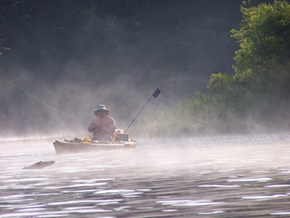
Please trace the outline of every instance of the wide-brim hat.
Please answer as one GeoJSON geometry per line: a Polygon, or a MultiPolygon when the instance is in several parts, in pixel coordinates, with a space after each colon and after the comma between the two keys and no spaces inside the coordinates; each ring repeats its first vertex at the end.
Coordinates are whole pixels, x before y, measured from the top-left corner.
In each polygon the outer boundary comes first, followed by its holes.
{"type": "Polygon", "coordinates": [[[105,105],[99,105],[97,109],[96,108],[95,112],[102,111],[108,111],[109,113],[109,109],[107,109],[105,105]]]}

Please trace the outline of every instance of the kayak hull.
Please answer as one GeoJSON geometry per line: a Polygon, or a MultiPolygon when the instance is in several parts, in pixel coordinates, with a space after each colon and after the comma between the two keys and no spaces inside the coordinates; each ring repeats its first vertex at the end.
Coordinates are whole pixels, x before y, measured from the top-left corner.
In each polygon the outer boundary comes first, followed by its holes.
{"type": "Polygon", "coordinates": [[[136,142],[134,141],[114,142],[103,142],[83,143],[78,143],[62,141],[56,141],[53,143],[55,150],[56,154],[78,153],[95,151],[106,150],[125,149],[132,148],[136,148],[136,142]]]}

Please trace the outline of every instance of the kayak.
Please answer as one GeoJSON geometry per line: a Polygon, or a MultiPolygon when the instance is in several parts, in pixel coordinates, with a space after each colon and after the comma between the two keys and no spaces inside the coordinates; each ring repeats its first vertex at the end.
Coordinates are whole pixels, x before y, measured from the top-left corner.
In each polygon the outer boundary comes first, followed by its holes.
{"type": "Polygon", "coordinates": [[[63,141],[56,141],[53,143],[56,153],[56,154],[73,153],[77,153],[95,151],[102,150],[119,149],[132,148],[136,148],[136,143],[135,141],[121,142],[112,142],[108,143],[104,142],[96,142],[81,144],[83,143],[75,143],[63,141]]]}
{"type": "Polygon", "coordinates": [[[87,152],[103,150],[119,149],[136,148],[136,141],[133,140],[121,141],[115,139],[114,142],[108,141],[103,142],[99,141],[91,141],[84,139],[85,140],[75,139],[73,140],[56,141],[53,143],[55,150],[56,154],[77,153],[87,152]]]}

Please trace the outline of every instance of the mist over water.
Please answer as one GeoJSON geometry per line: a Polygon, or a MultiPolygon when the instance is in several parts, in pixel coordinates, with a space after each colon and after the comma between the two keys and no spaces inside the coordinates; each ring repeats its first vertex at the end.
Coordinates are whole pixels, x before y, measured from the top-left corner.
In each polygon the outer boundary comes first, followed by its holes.
{"type": "MultiPolygon", "coordinates": [[[[166,39],[168,40],[176,34],[173,26],[164,31],[166,38],[162,37],[158,31],[153,30],[152,36],[144,35],[134,31],[126,25],[110,16],[101,19],[97,13],[82,14],[81,25],[73,26],[74,32],[61,37],[63,33],[57,34],[52,43],[48,33],[44,38],[37,36],[37,40],[30,39],[31,35],[24,34],[20,36],[13,34],[12,48],[20,43],[23,47],[25,52],[29,51],[28,62],[21,58],[15,65],[6,60],[8,66],[0,68],[0,76],[22,89],[18,89],[0,79],[0,102],[3,106],[0,110],[0,137],[26,137],[38,135],[75,133],[85,130],[89,123],[94,117],[94,111],[99,104],[104,104],[111,110],[111,114],[115,119],[120,128],[126,129],[157,87],[162,90],[161,96],[148,104],[145,111],[156,111],[161,108],[168,108],[173,109],[180,101],[193,95],[195,90],[205,90],[208,83],[211,70],[197,64],[202,62],[191,57],[189,63],[183,63],[182,58],[177,58],[169,65],[165,54],[169,54],[167,50],[166,39]],[[38,98],[41,102],[30,96],[24,90],[38,98]],[[48,48],[45,39],[53,45],[48,48]],[[182,65],[181,69],[172,67],[176,65],[182,65]],[[25,43],[29,39],[35,43],[25,43]],[[181,64],[175,64],[181,60],[181,64]]],[[[51,26],[42,21],[39,28],[52,33],[51,26]]],[[[208,49],[202,49],[198,51],[198,56],[204,56],[208,49]]],[[[196,42],[188,42],[194,46],[196,42]]],[[[160,31],[165,27],[159,26],[160,31]]]]}
{"type": "MultiPolygon", "coordinates": [[[[210,4],[199,1],[186,1],[189,5],[176,1],[168,8],[156,1],[147,14],[145,6],[133,10],[135,15],[125,18],[116,14],[101,15],[90,7],[79,10],[81,3],[71,2],[71,7],[62,4],[70,1],[58,1],[61,7],[48,2],[32,3],[20,1],[13,8],[7,7],[7,20],[16,22],[6,26],[7,36],[12,52],[1,56],[0,76],[13,83],[16,87],[0,80],[0,167],[0,217],[181,217],[290,217],[289,204],[290,145],[288,103],[283,104],[275,116],[268,110],[270,102],[265,99],[264,111],[256,110],[241,120],[236,116],[223,120],[212,116],[206,124],[212,125],[214,130],[204,135],[215,135],[202,138],[198,131],[188,130],[187,134],[174,134],[177,127],[171,123],[159,126],[165,119],[139,131],[134,124],[129,133],[132,138],[137,140],[137,149],[57,156],[52,146],[53,140],[89,137],[87,127],[94,116],[94,111],[100,103],[109,108],[118,128],[126,129],[157,87],[162,91],[158,99],[152,99],[138,119],[142,128],[147,114],[155,119],[159,110],[174,113],[174,109],[185,99],[191,99],[195,91],[205,91],[212,73],[222,72],[233,73],[230,69],[237,44],[230,36],[229,30],[237,27],[240,20],[240,3],[217,1],[210,4]],[[41,170],[25,170],[21,169],[37,162],[54,160],[56,164],[41,170]],[[237,132],[252,133],[248,135],[227,135],[231,129],[222,121],[229,121],[231,127],[241,124],[237,132]],[[69,22],[68,31],[63,25],[64,12],[69,8],[73,11],[65,15],[69,22]],[[162,138],[148,137],[155,131],[165,133],[162,138]],[[224,136],[217,136],[214,127],[218,130],[224,129],[224,136]],[[262,125],[256,122],[264,119],[263,115],[271,117],[262,125]],[[25,15],[27,19],[23,25],[18,25],[25,15]],[[212,11],[216,11],[223,16],[213,16],[212,11]],[[267,132],[272,134],[257,134],[267,132]]],[[[184,133],[183,127],[204,127],[195,120],[188,119],[186,125],[178,127],[179,133],[184,133]]]]}
{"type": "Polygon", "coordinates": [[[38,135],[74,134],[79,132],[84,133],[91,120],[95,117],[94,112],[99,104],[104,104],[111,110],[111,115],[116,121],[118,128],[126,129],[131,122],[158,87],[162,89],[162,98],[154,99],[147,105],[145,110],[142,115],[148,111],[156,111],[160,108],[169,107],[173,108],[182,98],[176,97],[179,95],[185,95],[185,92],[182,93],[175,89],[170,88],[175,85],[172,81],[167,82],[161,86],[161,82],[148,81],[141,84],[135,77],[129,74],[123,74],[110,79],[110,82],[104,82],[104,79],[92,79],[87,74],[83,74],[84,78],[80,81],[69,77],[59,80],[54,83],[47,81],[40,81],[24,73],[21,77],[11,80],[16,87],[1,80],[1,95],[3,102],[9,102],[9,108],[6,104],[2,109],[3,110],[7,107],[6,111],[2,111],[1,116],[1,126],[0,137],[34,137],[38,135]],[[165,92],[162,88],[166,89],[165,92]]]}
{"type": "MultiPolygon", "coordinates": [[[[57,134],[72,134],[85,131],[88,124],[94,117],[93,112],[99,104],[104,104],[111,110],[111,114],[116,120],[119,128],[127,128],[128,124],[132,121],[156,88],[160,88],[162,92],[159,98],[150,102],[142,115],[149,111],[157,111],[161,109],[174,110],[180,102],[193,96],[196,91],[206,92],[210,79],[210,74],[225,71],[230,74],[237,43],[230,36],[229,30],[237,27],[241,17],[240,10],[240,2],[228,3],[214,2],[208,5],[201,2],[191,2],[183,3],[174,1],[165,8],[159,3],[150,3],[148,11],[140,2],[138,11],[119,3],[103,6],[109,4],[105,0],[99,10],[104,9],[105,14],[97,13],[92,5],[72,3],[76,7],[69,7],[62,2],[58,2],[59,6],[53,6],[49,3],[43,4],[34,4],[22,2],[12,8],[13,13],[29,17],[33,20],[41,19],[35,27],[35,34],[30,34],[15,21],[7,30],[11,35],[11,57],[5,53],[0,70],[0,76],[18,86],[21,90],[1,80],[0,85],[0,102],[2,106],[0,110],[0,137],[26,137],[38,135],[57,134]],[[68,24],[68,31],[63,26],[63,11],[57,9],[54,15],[59,18],[54,29],[40,13],[51,7],[65,10],[70,9],[72,14],[65,19],[79,20],[68,24]],[[142,12],[143,16],[133,16],[124,20],[121,14],[117,13],[112,17],[109,7],[116,8],[121,7],[126,11],[142,12]],[[226,26],[204,25],[215,21],[225,20],[230,21],[226,26]],[[212,13],[211,7],[215,10],[227,11],[219,14],[218,18],[203,15],[212,13]],[[29,7],[41,9],[18,13],[15,9],[22,8],[25,4],[28,11],[29,7]],[[152,11],[155,15],[153,21],[148,21],[147,17],[152,11]],[[20,34],[8,31],[11,29],[21,29],[20,34]],[[81,12],[76,5],[89,8],[81,12]],[[28,95],[25,91],[37,97],[40,101],[28,95]],[[177,13],[183,16],[176,16],[176,7],[181,11],[177,13]],[[155,13],[156,9],[164,13],[155,13]]],[[[234,125],[243,122],[242,129],[247,129],[256,125],[256,118],[264,114],[259,110],[247,119],[239,119],[235,116],[230,118],[234,125]]],[[[268,125],[252,128],[258,132],[276,128],[288,118],[286,112],[268,125]]],[[[209,122],[214,124],[216,129],[224,124],[215,117],[210,117],[209,122]]],[[[287,111],[288,104],[285,105],[280,111],[287,111]]],[[[265,101],[265,109],[269,101],[265,101]]],[[[24,24],[31,26],[29,22],[24,24]]]]}
{"type": "Polygon", "coordinates": [[[1,142],[0,205],[0,217],[118,217],[178,217],[182,216],[221,217],[288,217],[290,213],[289,197],[289,183],[290,133],[248,136],[230,136],[198,138],[139,139],[136,149],[65,155],[56,155],[50,140],[41,140],[5,142],[1,142]],[[55,160],[55,165],[39,170],[23,170],[22,168],[37,162],[55,160]]]}

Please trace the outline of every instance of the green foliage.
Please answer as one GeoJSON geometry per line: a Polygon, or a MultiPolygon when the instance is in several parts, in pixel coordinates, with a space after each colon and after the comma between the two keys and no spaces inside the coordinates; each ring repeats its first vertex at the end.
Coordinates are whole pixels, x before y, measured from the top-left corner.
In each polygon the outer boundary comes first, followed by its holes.
{"type": "MultiPolygon", "coordinates": [[[[235,70],[236,74],[232,77],[222,74],[212,75],[208,88],[213,92],[227,95],[230,93],[236,93],[234,89],[239,90],[242,88],[246,97],[250,94],[258,93],[262,91],[272,92],[276,92],[285,81],[289,81],[290,73],[290,16],[290,5],[285,1],[274,1],[274,4],[268,4],[262,3],[256,7],[247,8],[241,7],[241,10],[243,14],[243,19],[240,30],[232,30],[233,35],[232,36],[237,39],[241,49],[238,50],[234,59],[237,64],[232,68],[235,70]]],[[[286,92],[287,90],[281,90],[286,92]]]]}
{"type": "Polygon", "coordinates": [[[271,115],[284,113],[287,111],[281,111],[281,105],[289,103],[289,98],[290,66],[290,4],[285,1],[274,1],[273,4],[262,3],[255,7],[246,8],[242,6],[243,19],[241,25],[240,30],[232,30],[232,37],[237,38],[240,48],[236,53],[235,59],[236,65],[232,67],[236,73],[232,76],[228,75],[224,73],[212,74],[210,80],[208,87],[211,92],[211,96],[220,100],[224,108],[221,113],[225,117],[233,116],[242,118],[255,115],[257,121],[267,120],[271,115]]]}
{"type": "MultiPolygon", "coordinates": [[[[270,92],[276,91],[285,81],[289,81],[290,73],[290,4],[285,1],[274,1],[274,4],[267,4],[263,3],[256,7],[246,8],[242,7],[243,19],[240,30],[232,30],[233,35],[234,38],[238,39],[241,49],[237,51],[234,59],[236,62],[234,69],[237,74],[243,74],[250,71],[252,72],[252,77],[255,81],[260,79],[261,83],[259,85],[263,84],[263,88],[268,90],[270,92]]],[[[253,88],[254,84],[249,85],[253,88]]]]}

